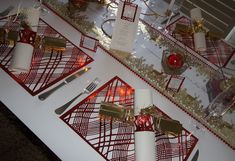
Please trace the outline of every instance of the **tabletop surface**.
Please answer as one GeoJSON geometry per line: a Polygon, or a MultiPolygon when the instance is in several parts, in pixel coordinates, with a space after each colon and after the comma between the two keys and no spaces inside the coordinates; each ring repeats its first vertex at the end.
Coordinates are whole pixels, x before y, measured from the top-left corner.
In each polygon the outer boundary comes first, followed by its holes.
{"type": "MultiPolygon", "coordinates": [[[[98,87],[100,87],[116,75],[129,84],[134,88],[147,88],[151,90],[153,94],[153,103],[171,117],[180,121],[186,129],[191,129],[189,122],[194,120],[189,116],[184,113],[165,97],[151,87],[145,82],[115,59],[109,55],[102,48],[98,47],[96,52],[93,52],[84,48],[80,48],[95,60],[87,66],[91,67],[90,71],[78,79],[68,84],[60,89],[44,101],[40,101],[37,96],[32,96],[26,91],[2,69],[0,71],[0,100],[35,134],[62,160],[86,160],[99,161],[105,159],[101,156],[62,121],[54,112],[55,109],[68,101],[80,92],[91,81],[96,77],[100,77],[101,81],[98,87]]],[[[234,160],[235,155],[234,151],[206,129],[204,133],[196,133],[194,134],[199,140],[188,160],[192,158],[197,149],[200,151],[199,160],[230,161],[234,160]]],[[[77,46],[80,44],[81,34],[74,28],[52,12],[41,16],[43,20],[59,32],[70,41],[77,46]]],[[[3,10],[5,6],[18,4],[18,0],[10,0],[8,1],[1,1],[0,9],[3,10]]],[[[34,5],[32,0],[23,0],[22,6],[26,7],[34,5]]],[[[77,99],[73,106],[88,96],[84,95],[77,99]]],[[[56,86],[61,81],[51,86],[56,86]]]]}

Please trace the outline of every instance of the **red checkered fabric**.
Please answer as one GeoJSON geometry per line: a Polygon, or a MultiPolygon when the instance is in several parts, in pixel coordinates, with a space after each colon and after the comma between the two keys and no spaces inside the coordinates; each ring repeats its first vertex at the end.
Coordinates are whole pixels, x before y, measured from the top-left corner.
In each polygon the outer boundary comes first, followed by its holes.
{"type": "MultiPolygon", "coordinates": [[[[207,60],[216,65],[220,67],[222,67],[230,57],[233,53],[235,50],[234,48],[221,40],[211,40],[210,38],[206,38],[206,40],[207,50],[204,52],[200,52],[198,53],[207,59],[207,60]]],[[[181,34],[173,33],[173,32],[175,28],[176,24],[182,24],[187,26],[191,26],[191,20],[183,16],[176,21],[169,25],[167,28],[168,29],[170,34],[179,41],[186,45],[187,46],[195,50],[194,47],[194,43],[193,38],[191,35],[185,34],[181,34]]]]}
{"type": "MultiPolygon", "coordinates": [[[[49,87],[55,83],[81,68],[94,60],[77,47],[72,44],[68,39],[66,45],[66,50],[62,52],[63,51],[57,52],[53,51],[49,52],[45,52],[44,49],[39,48],[35,48],[34,51],[30,71],[27,73],[17,73],[8,69],[12,56],[13,52],[13,48],[9,47],[8,48],[8,44],[0,44],[0,66],[12,77],[30,93],[30,94],[35,95],[49,87]]],[[[42,36],[58,37],[62,37],[62,35],[47,24],[44,21],[40,20],[37,35],[42,36]]],[[[13,23],[12,30],[17,29],[17,25],[13,23]]],[[[4,21],[4,19],[1,20],[4,21]]]]}
{"type": "MultiPolygon", "coordinates": [[[[112,120],[108,119],[100,119],[98,115],[101,101],[109,102],[117,104],[121,104],[129,107],[133,107],[134,98],[133,95],[133,89],[126,83],[119,78],[115,77],[101,87],[96,91],[71,109],[60,117],[66,124],[70,127],[82,138],[87,142],[101,155],[107,160],[114,161],[135,161],[134,146],[134,127],[124,123],[116,122],[112,120]]],[[[159,132],[156,132],[156,161],[170,161],[175,159],[184,160],[186,161],[191,152],[197,143],[197,139],[193,135],[189,136],[189,132],[184,129],[182,135],[178,137],[170,138],[164,135],[159,132]]],[[[169,117],[160,110],[156,106],[156,109],[163,117],[169,117]]]]}

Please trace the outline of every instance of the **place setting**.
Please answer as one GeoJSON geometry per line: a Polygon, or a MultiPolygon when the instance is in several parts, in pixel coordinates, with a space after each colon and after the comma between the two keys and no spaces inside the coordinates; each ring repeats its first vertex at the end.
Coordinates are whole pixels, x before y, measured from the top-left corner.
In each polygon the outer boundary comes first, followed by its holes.
{"type": "Polygon", "coordinates": [[[199,14],[199,17],[197,18],[198,24],[192,23],[196,20],[191,20],[188,18],[183,16],[178,19],[170,24],[169,25],[168,27],[169,33],[173,35],[173,37],[187,46],[191,48],[207,59],[210,62],[216,65],[216,66],[223,67],[228,60],[230,59],[234,52],[234,47],[219,39],[219,35],[215,33],[207,31],[206,32],[206,28],[202,30],[204,34],[204,35],[196,40],[197,43],[204,42],[201,44],[195,44],[195,47],[194,44],[195,40],[193,40],[193,38],[192,34],[194,34],[192,28],[193,30],[193,24],[194,26],[202,24],[203,26],[203,19],[201,15],[201,11],[197,10],[196,10],[192,13],[193,15],[195,11],[196,13],[194,14],[199,14]]]}
{"type": "Polygon", "coordinates": [[[180,122],[172,119],[151,103],[152,98],[150,90],[144,89],[137,90],[138,94],[136,94],[134,89],[120,78],[116,76],[89,95],[62,115],[60,118],[94,149],[106,160],[136,160],[143,160],[147,158],[150,160],[164,160],[168,159],[177,160],[187,160],[197,142],[197,138],[184,128],[180,122]],[[141,114],[137,115],[136,107],[141,114]],[[143,105],[147,107],[139,111],[143,105]]]}
{"type": "Polygon", "coordinates": [[[33,96],[43,91],[49,87],[73,73],[81,69],[94,60],[91,57],[64,37],[61,34],[40,18],[40,9],[31,7],[33,8],[29,8],[21,9],[22,11],[16,15],[10,16],[0,19],[1,27],[1,36],[2,40],[1,42],[0,61],[2,69],[5,71],[28,92],[33,96]]]}

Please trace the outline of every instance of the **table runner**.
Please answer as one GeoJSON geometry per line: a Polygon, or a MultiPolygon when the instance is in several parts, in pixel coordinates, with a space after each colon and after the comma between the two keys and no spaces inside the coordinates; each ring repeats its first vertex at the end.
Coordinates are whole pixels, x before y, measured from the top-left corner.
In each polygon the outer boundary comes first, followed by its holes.
{"type": "MultiPolygon", "coordinates": [[[[75,72],[86,65],[93,61],[93,59],[79,48],[73,44],[67,39],[65,37],[66,41],[66,50],[62,52],[58,52],[52,51],[46,53],[43,49],[35,48],[34,50],[31,67],[29,73],[17,73],[13,71],[8,69],[12,56],[13,48],[9,47],[8,44],[0,43],[0,67],[12,77],[16,81],[27,91],[33,96],[39,93],[69,75],[75,72]]],[[[54,29],[48,24],[41,19],[40,18],[39,25],[37,35],[43,36],[58,37],[63,37],[59,32],[54,29]]],[[[16,23],[11,26],[12,30],[16,30],[18,26],[16,23]]],[[[1,19],[0,22],[2,26],[5,24],[5,19],[1,19]]]]}
{"type": "MultiPolygon", "coordinates": [[[[133,93],[134,92],[133,88],[121,79],[116,76],[72,108],[60,117],[67,125],[71,128],[91,146],[101,155],[107,160],[111,160],[134,161],[134,127],[124,123],[120,123],[109,119],[100,119],[98,114],[101,101],[110,102],[117,104],[121,104],[129,107],[133,107],[134,98],[133,93]]],[[[156,160],[161,161],[159,160],[170,161],[176,159],[186,161],[198,141],[196,137],[192,135],[185,129],[184,129],[181,135],[177,137],[168,137],[160,132],[156,132],[156,148],[157,150],[156,155],[156,160]]],[[[158,108],[156,106],[156,110],[163,116],[169,118],[169,117],[158,108]]]]}

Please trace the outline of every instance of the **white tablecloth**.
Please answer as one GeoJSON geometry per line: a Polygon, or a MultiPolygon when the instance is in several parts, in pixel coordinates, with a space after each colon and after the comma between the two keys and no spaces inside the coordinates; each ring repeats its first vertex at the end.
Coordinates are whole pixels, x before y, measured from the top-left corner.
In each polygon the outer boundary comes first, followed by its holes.
{"type": "MultiPolygon", "coordinates": [[[[52,95],[45,101],[40,101],[37,96],[33,97],[26,91],[6,73],[0,68],[0,100],[34,133],[61,159],[67,161],[73,161],[77,160],[86,161],[99,161],[104,160],[102,157],[61,120],[59,118],[54,112],[54,110],[78,94],[88,83],[88,81],[92,81],[95,77],[99,77],[101,80],[99,87],[117,75],[122,79],[135,88],[148,88],[152,90],[153,94],[153,103],[166,113],[171,117],[182,122],[185,128],[189,129],[191,117],[182,111],[163,96],[144,82],[134,74],[102,50],[103,49],[98,48],[97,52],[93,53],[84,49],[83,50],[94,58],[94,62],[88,65],[93,69],[80,78],[63,87],[52,95]]],[[[190,161],[197,148],[200,152],[199,157],[199,161],[233,161],[235,157],[234,151],[212,134],[206,130],[204,135],[199,135],[199,141],[189,159],[190,161]]],[[[61,33],[77,46],[79,46],[81,34],[75,29],[51,12],[43,16],[42,16],[44,20],[61,33]]],[[[6,1],[0,1],[0,11],[1,11],[10,4],[16,5],[20,2],[16,0],[10,0],[6,1]]],[[[24,6],[28,6],[32,5],[31,0],[24,0],[22,4],[24,6]]],[[[86,97],[86,95],[83,95],[75,101],[71,107],[86,97]]]]}

